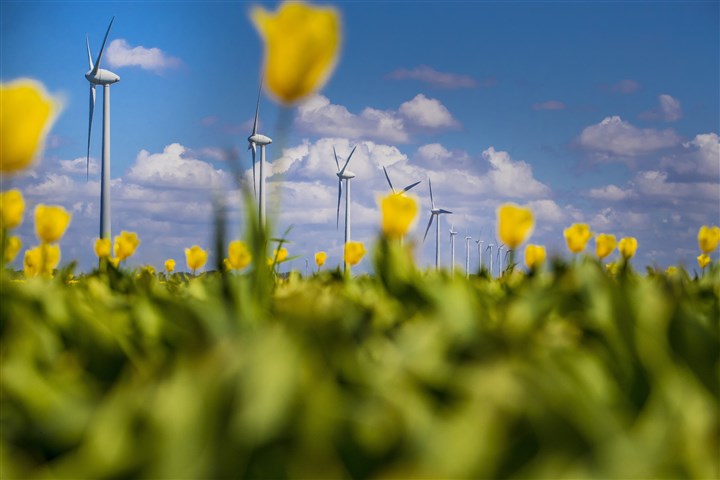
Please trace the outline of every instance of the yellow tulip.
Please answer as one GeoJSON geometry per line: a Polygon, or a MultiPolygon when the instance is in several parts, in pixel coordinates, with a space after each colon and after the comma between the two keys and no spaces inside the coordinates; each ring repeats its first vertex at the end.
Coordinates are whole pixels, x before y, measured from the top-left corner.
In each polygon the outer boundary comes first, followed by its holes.
{"type": "Polygon", "coordinates": [[[192,270],[194,274],[197,269],[202,268],[206,264],[208,255],[207,252],[197,245],[195,245],[190,248],[185,249],[186,260],[188,268],[192,270]]]}
{"type": "Polygon", "coordinates": [[[617,243],[615,235],[609,234],[599,234],[596,238],[596,254],[601,260],[611,254],[615,248],[617,243]]]}
{"type": "Polygon", "coordinates": [[[250,15],[253,23],[265,44],[264,77],[269,91],[280,101],[286,104],[291,104],[321,89],[329,78],[337,62],[341,39],[341,30],[339,14],[332,8],[315,7],[299,2],[284,2],[274,14],[258,6],[252,9],[250,15]]]}
{"type": "Polygon", "coordinates": [[[232,266],[228,258],[224,258],[223,261],[223,268],[225,272],[232,270],[232,266]]]}
{"type": "Polygon", "coordinates": [[[23,268],[24,266],[24,274],[26,278],[32,278],[36,276],[40,273],[42,260],[41,257],[40,247],[34,247],[36,248],[26,250],[24,257],[23,268]]]}
{"type": "Polygon", "coordinates": [[[381,199],[382,230],[384,235],[391,239],[399,239],[403,237],[417,218],[418,210],[418,203],[414,198],[401,194],[391,193],[381,199]]]}
{"type": "Polygon", "coordinates": [[[246,243],[241,241],[233,241],[229,243],[228,254],[228,261],[231,268],[239,271],[249,265],[252,259],[251,253],[246,243]]]}
{"type": "Polygon", "coordinates": [[[11,236],[7,238],[7,243],[5,248],[4,257],[5,263],[9,263],[13,261],[22,247],[22,243],[19,237],[15,236],[11,236]]]}
{"type": "MultiPolygon", "coordinates": [[[[0,192],[0,228],[7,229],[13,229],[20,225],[22,221],[25,207],[25,203],[21,192],[16,189],[12,189],[5,192],[0,192]]],[[[1,142],[5,142],[4,137],[1,142]]]]}
{"type": "Polygon", "coordinates": [[[53,270],[59,263],[61,256],[60,247],[57,245],[42,244],[25,252],[24,261],[24,271],[26,278],[31,278],[40,274],[47,275],[51,275],[53,270]]]}
{"type": "Polygon", "coordinates": [[[64,234],[71,220],[71,214],[60,206],[48,206],[40,204],[35,209],[35,229],[37,237],[41,242],[48,243],[53,243],[58,241],[64,234]]]}
{"type": "Polygon", "coordinates": [[[94,251],[97,257],[101,259],[109,257],[111,253],[111,243],[110,239],[104,239],[98,238],[95,242],[94,247],[94,251]]]}
{"type": "Polygon", "coordinates": [[[593,234],[587,224],[578,224],[576,223],[565,229],[563,233],[569,250],[573,253],[581,253],[585,248],[587,243],[593,234]]]}
{"type": "Polygon", "coordinates": [[[672,276],[677,274],[678,272],[678,268],[675,266],[668,266],[665,272],[667,276],[672,276]]]}
{"type": "Polygon", "coordinates": [[[11,173],[28,168],[36,157],[42,152],[45,138],[60,108],[59,102],[48,95],[42,84],[30,79],[21,79],[5,84],[0,84],[0,141],[0,172],[11,173]]]}
{"type": "Polygon", "coordinates": [[[120,235],[115,237],[114,242],[114,255],[117,259],[118,262],[123,261],[134,254],[140,243],[140,240],[135,232],[122,231],[120,235]]]}
{"type": "Polygon", "coordinates": [[[629,259],[635,255],[638,245],[637,239],[633,237],[625,237],[620,240],[618,244],[618,249],[624,259],[629,259]]]}
{"type": "Polygon", "coordinates": [[[315,253],[315,261],[318,268],[322,267],[325,263],[327,258],[327,253],[323,251],[320,251],[315,253]]]}
{"type": "Polygon", "coordinates": [[[276,259],[277,263],[279,263],[284,262],[288,255],[288,252],[286,248],[282,247],[279,249],[275,249],[273,252],[273,258],[276,259]]]}
{"type": "Polygon", "coordinates": [[[531,233],[534,225],[534,221],[532,211],[528,208],[524,208],[514,204],[509,203],[500,206],[497,211],[497,232],[502,242],[510,249],[515,249],[527,239],[531,233]]]}
{"type": "Polygon", "coordinates": [[[117,257],[110,257],[109,259],[108,257],[108,262],[117,268],[121,260],[117,257]]]}
{"type": "Polygon", "coordinates": [[[711,259],[709,255],[707,254],[702,254],[697,257],[697,259],[698,263],[701,268],[704,269],[711,263],[711,259]]]}
{"type": "Polygon", "coordinates": [[[363,242],[355,242],[351,241],[346,243],[344,251],[344,260],[346,264],[353,266],[359,263],[363,257],[366,252],[363,242]]]}
{"type": "Polygon", "coordinates": [[[704,253],[711,253],[716,249],[720,240],[720,227],[716,226],[708,226],[704,225],[699,229],[698,236],[698,242],[700,250],[704,253]]]}
{"type": "Polygon", "coordinates": [[[536,268],[544,262],[546,258],[546,251],[544,246],[530,244],[526,246],[524,255],[525,263],[528,268],[536,268]]]}
{"type": "Polygon", "coordinates": [[[176,263],[174,259],[167,259],[164,263],[165,270],[169,273],[173,272],[175,268],[176,263]]]}

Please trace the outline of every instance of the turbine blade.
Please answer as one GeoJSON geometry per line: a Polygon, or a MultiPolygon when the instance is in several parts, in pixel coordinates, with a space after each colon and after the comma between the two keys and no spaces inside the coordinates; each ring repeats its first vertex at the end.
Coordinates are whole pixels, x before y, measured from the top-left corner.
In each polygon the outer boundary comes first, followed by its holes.
{"type": "Polygon", "coordinates": [[[383,170],[388,183],[394,194],[395,192],[395,190],[390,180],[387,172],[385,167],[383,165],[383,170]]]}
{"type": "Polygon", "coordinates": [[[351,158],[354,153],[356,148],[357,148],[357,145],[356,145],[351,152],[341,171],[341,175],[345,170],[349,163],[351,158]]]}
{"type": "Polygon", "coordinates": [[[339,178],[338,183],[338,199],[337,204],[336,225],[336,229],[339,229],[339,212],[341,199],[342,191],[342,179],[339,178]]]}
{"type": "Polygon", "coordinates": [[[89,180],[89,157],[90,149],[91,133],[93,117],[95,101],[96,93],[94,84],[90,84],[89,110],[88,140],[87,144],[86,175],[86,181],[89,180]]]}
{"type": "Polygon", "coordinates": [[[405,187],[403,190],[403,192],[407,192],[408,191],[416,186],[422,182],[420,181],[418,181],[414,183],[405,187]]]}
{"type": "Polygon", "coordinates": [[[340,170],[338,158],[336,152],[334,145],[333,147],[333,151],[336,164],[337,168],[337,171],[340,172],[340,170]]]}
{"type": "Polygon", "coordinates": [[[95,69],[94,68],[91,54],[89,44],[89,39],[86,33],[86,43],[88,58],[90,71],[91,70],[95,69]]]}
{"type": "Polygon", "coordinates": [[[101,59],[107,39],[115,17],[113,17],[109,25],[104,38],[101,48],[94,66],[92,70],[92,75],[96,74],[99,68],[101,59]]]}
{"type": "Polygon", "coordinates": [[[431,198],[431,206],[434,210],[435,207],[432,190],[431,180],[429,179],[428,178],[430,194],[431,198]]]}
{"type": "Polygon", "coordinates": [[[435,215],[431,213],[431,216],[428,224],[424,235],[423,242],[425,241],[430,228],[431,227],[434,216],[435,215]]]}
{"type": "Polygon", "coordinates": [[[444,209],[439,209],[439,213],[442,214],[452,214],[452,212],[444,209]]]}
{"type": "Polygon", "coordinates": [[[257,133],[257,128],[259,112],[259,105],[262,89],[262,81],[261,81],[256,104],[256,109],[252,135],[256,135],[257,133]]]}

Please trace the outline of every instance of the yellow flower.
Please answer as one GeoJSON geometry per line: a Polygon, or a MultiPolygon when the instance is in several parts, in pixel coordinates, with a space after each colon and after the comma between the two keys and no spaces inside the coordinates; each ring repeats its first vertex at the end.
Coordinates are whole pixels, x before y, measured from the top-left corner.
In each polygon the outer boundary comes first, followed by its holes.
{"type": "Polygon", "coordinates": [[[164,263],[165,270],[169,273],[173,272],[175,268],[176,263],[174,259],[167,259],[164,263]]]}
{"type": "Polygon", "coordinates": [[[94,251],[97,257],[103,259],[101,258],[106,258],[110,256],[111,252],[111,243],[110,239],[104,239],[98,238],[95,242],[94,247],[94,251]]]}
{"type": "MultiPolygon", "coordinates": [[[[22,222],[25,207],[25,203],[21,192],[16,189],[12,189],[5,192],[0,192],[0,228],[9,229],[17,228],[22,222]]],[[[4,137],[1,142],[5,142],[4,137]]]]}
{"type": "Polygon", "coordinates": [[[71,220],[71,214],[60,206],[48,206],[40,204],[35,209],[35,229],[37,237],[41,242],[48,243],[53,243],[58,241],[64,234],[71,220]]]}
{"type": "Polygon", "coordinates": [[[109,263],[113,265],[113,266],[117,268],[121,260],[117,257],[112,257],[108,258],[109,263]]]}
{"type": "Polygon", "coordinates": [[[708,266],[711,262],[711,257],[707,254],[702,254],[697,257],[698,265],[703,269],[708,266]]]}
{"type": "Polygon", "coordinates": [[[534,223],[533,215],[530,209],[520,207],[514,204],[509,203],[500,206],[497,211],[498,224],[497,229],[498,234],[502,242],[510,249],[515,249],[526,240],[532,231],[534,223]]]}
{"type": "Polygon", "coordinates": [[[118,262],[123,261],[134,254],[140,243],[140,240],[135,232],[122,231],[120,235],[115,237],[114,242],[114,254],[118,262]]]}
{"type": "Polygon", "coordinates": [[[13,261],[22,247],[22,243],[19,237],[15,236],[8,237],[4,257],[5,263],[9,263],[13,261]]]}
{"type": "Polygon", "coordinates": [[[41,153],[45,138],[60,108],[59,102],[48,95],[42,84],[30,79],[21,79],[5,84],[0,84],[0,143],[0,172],[11,173],[27,168],[36,157],[41,153]]]}
{"type": "Polygon", "coordinates": [[[698,242],[700,250],[704,253],[711,253],[716,249],[720,240],[720,227],[716,226],[711,227],[703,225],[699,230],[698,235],[698,242]]]}
{"type": "Polygon", "coordinates": [[[366,252],[363,242],[355,242],[351,241],[346,243],[344,251],[344,262],[352,266],[353,266],[359,263],[363,257],[366,252]]]}
{"type": "Polygon", "coordinates": [[[617,243],[615,235],[609,234],[599,234],[596,238],[596,254],[599,259],[603,259],[612,253],[615,248],[617,243]]]}
{"type": "Polygon", "coordinates": [[[407,232],[416,219],[418,212],[418,203],[414,198],[401,194],[391,193],[381,199],[382,229],[384,235],[391,239],[401,239],[407,232]]]}
{"type": "Polygon", "coordinates": [[[275,249],[273,252],[273,258],[277,258],[277,263],[280,263],[284,261],[287,257],[288,256],[288,252],[286,248],[283,247],[279,249],[275,249]]]}
{"type": "Polygon", "coordinates": [[[613,276],[617,275],[619,271],[619,267],[618,262],[611,262],[613,263],[606,264],[606,268],[609,274],[613,276]]]}
{"type": "Polygon", "coordinates": [[[546,255],[546,251],[544,246],[530,244],[526,246],[524,255],[525,263],[528,268],[536,268],[545,261],[546,255]]]}
{"type": "Polygon", "coordinates": [[[224,258],[223,261],[223,265],[224,271],[228,271],[232,270],[232,266],[228,258],[224,258]]]}
{"type": "Polygon", "coordinates": [[[203,267],[206,264],[208,255],[207,252],[197,245],[195,245],[190,248],[186,248],[185,251],[187,266],[194,272],[198,269],[203,267]]]}
{"type": "Polygon", "coordinates": [[[60,247],[57,245],[42,244],[25,252],[24,261],[24,271],[26,278],[31,278],[41,274],[49,276],[59,263],[61,256],[60,247]]]}
{"type": "Polygon", "coordinates": [[[671,276],[676,275],[678,272],[678,270],[676,266],[668,266],[665,272],[667,274],[665,275],[671,276]]]}
{"type": "Polygon", "coordinates": [[[620,240],[618,244],[618,248],[623,258],[628,259],[632,258],[635,255],[638,245],[637,239],[633,237],[625,237],[620,240]]]}
{"type": "Polygon", "coordinates": [[[327,253],[323,251],[320,251],[315,253],[315,261],[318,268],[324,265],[326,261],[327,257],[327,253]]]}
{"type": "Polygon", "coordinates": [[[341,40],[341,30],[339,14],[332,8],[315,7],[299,2],[284,2],[274,14],[260,7],[253,8],[250,14],[253,23],[265,44],[264,75],[269,91],[283,103],[291,104],[321,89],[331,74],[337,61],[341,40]]]}
{"type": "Polygon", "coordinates": [[[228,254],[228,261],[231,268],[239,271],[249,265],[252,259],[252,256],[248,247],[243,241],[233,241],[229,243],[228,254]]]}
{"type": "Polygon", "coordinates": [[[565,229],[563,233],[569,250],[573,253],[579,253],[584,250],[588,241],[593,235],[588,225],[586,224],[578,224],[576,223],[565,229]]]}

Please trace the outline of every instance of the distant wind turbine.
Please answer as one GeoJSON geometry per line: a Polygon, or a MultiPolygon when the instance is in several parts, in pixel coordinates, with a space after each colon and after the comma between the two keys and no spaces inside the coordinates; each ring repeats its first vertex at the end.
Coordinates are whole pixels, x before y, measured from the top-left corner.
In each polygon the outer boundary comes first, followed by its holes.
{"type": "Polygon", "coordinates": [[[479,273],[482,269],[482,264],[483,266],[482,259],[482,255],[481,248],[484,241],[478,239],[477,241],[476,239],[476,243],[478,246],[478,256],[479,258],[478,271],[479,273]]]}
{"type": "Polygon", "coordinates": [[[90,83],[89,112],[87,155],[87,175],[89,179],[89,164],[91,133],[96,93],[95,86],[103,85],[103,126],[102,147],[101,180],[100,226],[99,233],[100,238],[111,239],[110,205],[110,85],[119,81],[120,77],[111,71],[99,68],[105,45],[114,20],[113,16],[108,27],[99,53],[94,65],[89,45],[89,39],[86,35],[86,45],[90,70],[84,75],[90,83]]]}
{"type": "Polygon", "coordinates": [[[438,217],[436,224],[436,239],[435,258],[435,262],[436,270],[439,269],[440,263],[439,245],[440,241],[440,234],[439,215],[444,214],[452,214],[452,212],[441,208],[436,208],[433,197],[431,181],[428,179],[429,186],[431,199],[431,208],[430,212],[431,214],[430,218],[424,237],[424,242],[426,238],[429,230],[435,217],[438,217]]]}
{"type": "Polygon", "coordinates": [[[257,197],[258,195],[258,206],[259,218],[262,225],[265,225],[266,215],[266,198],[265,194],[266,178],[264,170],[265,156],[265,146],[272,143],[272,139],[264,135],[258,133],[257,129],[258,125],[259,107],[260,98],[262,90],[262,81],[258,93],[257,102],[252,134],[248,138],[249,143],[248,148],[252,150],[253,168],[253,186],[257,197]],[[256,170],[255,166],[256,162],[256,151],[258,144],[260,147],[259,186],[256,190],[256,178],[255,174],[256,170]]]}
{"type": "Polygon", "coordinates": [[[492,248],[496,245],[492,244],[488,244],[486,250],[490,249],[489,250],[489,267],[490,277],[493,278],[493,260],[492,253],[493,255],[492,248]]]}
{"type": "Polygon", "coordinates": [[[503,269],[502,267],[502,263],[503,257],[501,257],[501,253],[503,248],[504,248],[504,244],[502,244],[498,247],[497,252],[498,272],[498,277],[502,276],[503,269]]]}
{"type": "Polygon", "coordinates": [[[405,193],[422,182],[418,181],[405,187],[404,189],[399,192],[396,191],[393,186],[387,172],[386,168],[383,165],[383,170],[388,183],[393,193],[405,193]]]}
{"type": "Polygon", "coordinates": [[[451,245],[451,273],[454,273],[455,267],[455,236],[458,232],[454,230],[454,226],[451,226],[451,228],[449,232],[450,233],[451,245]]]}
{"type": "MultiPolygon", "coordinates": [[[[338,170],[336,174],[338,178],[338,195],[336,221],[336,228],[339,228],[339,213],[342,194],[342,181],[345,180],[346,191],[345,198],[345,227],[344,246],[351,240],[350,219],[350,179],[354,178],[355,174],[349,170],[346,169],[357,147],[356,145],[352,150],[341,170],[335,148],[333,145],[333,151],[336,164],[338,170]]],[[[344,268],[347,269],[347,264],[344,262],[344,268]]]]}
{"type": "Polygon", "coordinates": [[[466,252],[466,263],[465,267],[466,273],[466,278],[469,278],[470,272],[469,267],[470,269],[470,243],[469,243],[472,237],[466,234],[468,233],[466,232],[465,242],[466,252]]]}

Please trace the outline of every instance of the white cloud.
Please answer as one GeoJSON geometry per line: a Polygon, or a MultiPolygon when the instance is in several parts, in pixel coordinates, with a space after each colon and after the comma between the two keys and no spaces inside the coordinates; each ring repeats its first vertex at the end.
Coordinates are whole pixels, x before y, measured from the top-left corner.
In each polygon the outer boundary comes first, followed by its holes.
{"type": "Polygon", "coordinates": [[[458,126],[458,122],[454,119],[446,107],[436,99],[430,99],[421,94],[419,94],[411,100],[402,104],[399,109],[400,114],[404,116],[409,121],[419,126],[432,129],[443,128],[452,128],[458,126]]]}
{"type": "Polygon", "coordinates": [[[640,129],[623,120],[618,115],[606,118],[597,124],[586,127],[580,135],[578,141],[581,146],[589,150],[609,153],[615,155],[633,157],[648,154],[666,148],[678,145],[681,138],[671,129],[662,130],[648,129],[640,129]]]}
{"type": "Polygon", "coordinates": [[[663,120],[669,122],[678,121],[683,115],[682,109],[680,101],[667,94],[661,94],[659,97],[659,105],[657,108],[641,113],[639,117],[646,120],[663,120]]]}
{"type": "Polygon", "coordinates": [[[99,169],[98,163],[96,159],[92,157],[90,157],[88,165],[87,157],[79,157],[72,160],[59,160],[60,167],[60,171],[64,173],[77,174],[87,174],[89,165],[89,173],[94,174],[98,173],[99,169]]]}
{"type": "Polygon", "coordinates": [[[484,151],[482,155],[489,163],[491,168],[487,176],[495,192],[499,195],[506,197],[529,198],[550,195],[550,188],[536,180],[533,176],[532,166],[525,162],[512,160],[507,152],[501,151],[496,151],[492,146],[484,151]]]}
{"type": "Polygon", "coordinates": [[[397,80],[404,80],[408,79],[421,81],[429,84],[435,87],[451,89],[464,88],[474,88],[480,86],[486,87],[495,85],[498,82],[493,78],[489,78],[481,82],[479,82],[470,76],[466,75],[452,73],[440,72],[426,65],[421,65],[412,69],[398,69],[388,74],[386,78],[397,80]]]}
{"type": "Polygon", "coordinates": [[[229,180],[229,175],[221,170],[217,170],[209,163],[185,156],[186,148],[178,143],[174,143],[165,147],[162,153],[152,154],[145,150],[141,150],[127,175],[127,179],[143,184],[149,184],[168,187],[189,188],[207,188],[221,185],[229,180]]]}
{"type": "Polygon", "coordinates": [[[531,107],[535,110],[562,110],[566,108],[566,106],[563,102],[555,100],[551,100],[540,103],[536,103],[531,107]]]}
{"type": "Polygon", "coordinates": [[[709,179],[718,179],[720,176],[720,142],[717,133],[697,134],[693,140],[682,144],[683,150],[673,155],[664,157],[661,162],[660,166],[671,170],[682,176],[689,177],[709,179]]]}
{"type": "Polygon", "coordinates": [[[156,47],[148,48],[141,46],[133,47],[124,39],[117,39],[112,41],[108,47],[105,55],[110,66],[114,68],[129,66],[138,66],[143,69],[153,71],[157,73],[161,72],[169,68],[174,68],[181,65],[181,60],[171,56],[156,47]]]}
{"type": "Polygon", "coordinates": [[[600,200],[613,201],[619,201],[628,199],[633,197],[634,193],[628,189],[622,189],[613,184],[599,188],[591,189],[588,194],[591,198],[600,200]]]}

